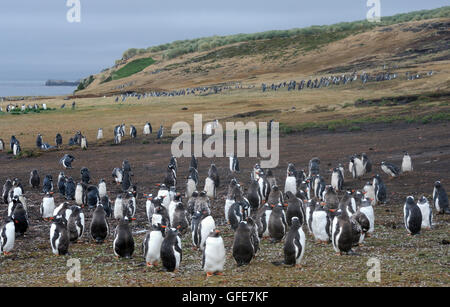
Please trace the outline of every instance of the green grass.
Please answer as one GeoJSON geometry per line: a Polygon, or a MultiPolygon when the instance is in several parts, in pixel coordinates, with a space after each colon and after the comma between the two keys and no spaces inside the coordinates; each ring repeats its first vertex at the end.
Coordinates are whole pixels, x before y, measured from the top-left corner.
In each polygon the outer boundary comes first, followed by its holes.
{"type": "MultiPolygon", "coordinates": [[[[124,78],[130,76],[143,70],[154,63],[156,62],[153,58],[149,57],[150,58],[143,58],[132,61],[123,67],[116,71],[112,73],[111,78],[112,80],[116,80],[124,78]]],[[[103,82],[107,82],[108,78],[103,82]]]]}

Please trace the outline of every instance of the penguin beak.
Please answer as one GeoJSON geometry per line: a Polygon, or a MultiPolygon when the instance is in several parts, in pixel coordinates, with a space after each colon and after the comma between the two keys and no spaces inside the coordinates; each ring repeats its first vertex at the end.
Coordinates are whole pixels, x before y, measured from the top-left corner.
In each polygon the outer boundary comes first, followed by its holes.
{"type": "Polygon", "coordinates": [[[335,211],[336,213],[336,209],[329,209],[329,211],[334,213],[335,211]]]}

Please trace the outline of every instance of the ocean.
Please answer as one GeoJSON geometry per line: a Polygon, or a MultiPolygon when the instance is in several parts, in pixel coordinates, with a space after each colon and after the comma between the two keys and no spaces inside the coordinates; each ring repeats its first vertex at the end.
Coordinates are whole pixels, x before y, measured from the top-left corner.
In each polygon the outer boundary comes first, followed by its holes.
{"type": "Polygon", "coordinates": [[[46,80],[34,81],[6,81],[0,80],[0,97],[15,96],[60,96],[65,95],[72,94],[76,87],[74,86],[45,86],[46,80]]]}

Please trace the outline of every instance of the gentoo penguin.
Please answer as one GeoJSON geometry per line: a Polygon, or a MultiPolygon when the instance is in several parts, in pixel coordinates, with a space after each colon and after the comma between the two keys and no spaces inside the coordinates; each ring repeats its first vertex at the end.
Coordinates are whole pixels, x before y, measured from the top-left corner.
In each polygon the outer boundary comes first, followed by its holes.
{"type": "Polygon", "coordinates": [[[273,207],[272,212],[270,215],[268,226],[269,234],[271,238],[271,242],[273,243],[281,241],[284,237],[287,231],[287,225],[285,213],[283,209],[283,205],[279,204],[273,207]]]}
{"type": "Polygon", "coordinates": [[[122,184],[122,188],[123,192],[127,192],[132,185],[131,178],[131,172],[125,169],[121,170],[123,171],[122,184]]]}
{"type": "Polygon", "coordinates": [[[355,179],[356,178],[360,178],[365,175],[366,170],[364,166],[363,161],[355,155],[350,158],[349,168],[351,168],[350,171],[352,173],[352,177],[355,179]]]}
{"type": "Polygon", "coordinates": [[[317,175],[313,177],[313,182],[314,196],[319,199],[322,199],[323,201],[323,193],[324,193],[326,188],[326,184],[324,179],[322,176],[318,175],[317,175]]]}
{"type": "Polygon", "coordinates": [[[174,198],[170,201],[168,208],[168,212],[171,225],[171,227],[176,228],[173,223],[174,215],[177,204],[182,201],[181,193],[177,193],[174,198]]]}
{"type": "Polygon", "coordinates": [[[178,231],[174,228],[170,228],[166,233],[165,237],[161,245],[161,253],[160,253],[163,266],[167,271],[172,272],[178,270],[182,259],[182,251],[181,240],[178,235],[178,231]]]}
{"type": "Polygon", "coordinates": [[[295,195],[297,192],[297,172],[295,168],[294,164],[290,163],[289,162],[287,170],[287,174],[285,182],[284,192],[285,194],[289,191],[295,195]]]}
{"type": "Polygon", "coordinates": [[[98,186],[99,196],[101,198],[107,195],[107,192],[106,183],[104,179],[101,179],[98,186]]]}
{"type": "Polygon", "coordinates": [[[406,200],[406,202],[404,206],[404,223],[409,235],[415,235],[420,233],[422,221],[422,216],[420,208],[419,208],[415,202],[413,197],[412,196],[408,196],[406,200]]]}
{"type": "Polygon", "coordinates": [[[103,139],[103,129],[101,128],[99,128],[97,134],[97,140],[99,140],[103,139]]]}
{"type": "Polygon", "coordinates": [[[69,233],[69,238],[70,242],[75,242],[80,238],[81,238],[84,232],[85,228],[85,217],[81,207],[74,205],[70,207],[71,211],[72,211],[69,218],[67,226],[67,229],[69,233]]]}
{"type": "Polygon", "coordinates": [[[9,203],[8,202],[8,197],[12,188],[13,187],[12,182],[10,179],[6,179],[4,186],[3,184],[2,199],[5,204],[9,203]]]}
{"type": "Polygon", "coordinates": [[[137,131],[135,127],[136,126],[131,125],[130,128],[130,137],[132,138],[136,138],[137,136],[137,131]]]}
{"type": "Polygon", "coordinates": [[[177,161],[176,157],[172,155],[170,160],[169,163],[170,164],[174,166],[175,172],[177,171],[178,167],[177,161]]]}
{"type": "Polygon", "coordinates": [[[401,171],[402,173],[406,172],[410,172],[413,171],[413,167],[411,158],[409,154],[405,150],[404,155],[402,160],[401,171]]]}
{"type": "Polygon", "coordinates": [[[155,207],[152,201],[153,201],[153,194],[145,194],[144,192],[144,196],[146,199],[146,212],[148,220],[150,225],[152,225],[152,218],[155,208],[155,207]]]}
{"type": "Polygon", "coordinates": [[[167,211],[164,206],[163,207],[160,203],[156,205],[155,208],[152,218],[151,217],[152,224],[161,224],[163,227],[164,225],[163,233],[163,237],[165,234],[165,230],[170,227],[170,223],[167,211]]]}
{"type": "Polygon", "coordinates": [[[351,253],[353,244],[353,231],[351,222],[346,210],[341,208],[340,208],[333,214],[335,215],[332,224],[332,230],[331,237],[334,250],[341,255],[344,253],[346,254],[351,253]]]}
{"type": "Polygon", "coordinates": [[[186,215],[186,211],[182,202],[181,201],[176,204],[175,210],[173,216],[173,222],[171,222],[172,227],[178,229],[180,235],[183,235],[187,230],[189,226],[189,224],[186,215]]]}
{"type": "Polygon", "coordinates": [[[315,239],[317,241],[320,243],[329,243],[331,237],[330,228],[331,220],[328,211],[330,209],[325,208],[325,203],[316,203],[315,207],[312,213],[312,219],[310,222],[312,232],[315,239]]]}
{"type": "Polygon", "coordinates": [[[14,201],[14,205],[13,205],[11,217],[14,221],[15,228],[15,232],[20,236],[24,235],[24,234],[27,230],[29,225],[27,212],[23,204],[19,201],[17,197],[14,201]]]}
{"type": "Polygon", "coordinates": [[[367,199],[372,203],[370,204],[374,205],[376,204],[376,200],[375,189],[371,183],[369,182],[367,182],[363,188],[364,194],[366,199],[367,199]]]}
{"type": "Polygon", "coordinates": [[[205,191],[201,191],[195,201],[194,207],[194,211],[201,211],[201,212],[205,211],[209,214],[211,213],[210,206],[210,201],[208,197],[207,196],[205,191]]]}
{"type": "Polygon", "coordinates": [[[381,168],[383,171],[384,172],[391,177],[397,177],[400,173],[400,169],[395,165],[394,164],[382,161],[381,164],[381,168]]]}
{"type": "Polygon", "coordinates": [[[112,177],[113,177],[116,183],[116,184],[120,184],[122,183],[123,175],[123,171],[119,168],[114,168],[112,173],[112,177]]]}
{"type": "Polygon", "coordinates": [[[148,121],[144,126],[143,134],[146,135],[148,135],[152,133],[152,128],[150,123],[148,121]]]}
{"type": "Polygon", "coordinates": [[[365,237],[370,229],[370,223],[369,219],[365,213],[361,212],[361,206],[357,211],[352,217],[356,223],[358,223],[360,227],[361,232],[359,237],[358,242],[355,243],[355,245],[359,245],[362,244],[365,237]]]}
{"type": "Polygon", "coordinates": [[[83,183],[79,182],[76,187],[75,192],[75,200],[76,204],[80,206],[84,206],[85,202],[84,200],[85,196],[85,186],[83,183]]]}
{"type": "Polygon", "coordinates": [[[160,186],[159,184],[159,189],[157,194],[157,198],[161,198],[163,199],[162,204],[167,210],[170,203],[170,192],[166,185],[165,184],[161,184],[160,186]]]}
{"type": "Polygon", "coordinates": [[[176,187],[176,173],[174,165],[170,164],[169,164],[166,171],[166,175],[164,180],[164,184],[168,187],[170,188],[172,187],[176,187]]]}
{"type": "Polygon", "coordinates": [[[80,146],[82,150],[87,150],[88,146],[88,142],[86,136],[82,136],[81,140],[81,144],[80,146]]]}
{"type": "Polygon", "coordinates": [[[309,175],[307,176],[311,177],[317,175],[319,175],[320,171],[320,159],[317,157],[313,157],[309,162],[309,175]]]}
{"type": "Polygon", "coordinates": [[[220,178],[217,167],[216,166],[214,163],[212,163],[208,171],[208,178],[212,179],[213,182],[216,189],[220,186],[220,178]]]}
{"type": "Polygon", "coordinates": [[[60,162],[66,170],[67,169],[71,169],[72,167],[72,162],[76,159],[72,155],[66,154],[60,159],[60,162]]]}
{"type": "Polygon", "coordinates": [[[233,230],[236,230],[238,226],[241,221],[246,219],[249,216],[248,212],[250,204],[247,202],[243,197],[237,196],[241,194],[237,194],[236,196],[235,194],[235,200],[233,204],[229,207],[228,212],[228,220],[230,225],[233,230]]]}
{"type": "Polygon", "coordinates": [[[216,229],[216,230],[211,231],[206,240],[205,244],[205,248],[203,251],[202,263],[202,267],[208,277],[214,275],[222,275],[226,258],[226,254],[223,240],[220,235],[220,231],[216,229]]]}
{"type": "Polygon", "coordinates": [[[66,223],[67,223],[69,219],[72,212],[71,207],[68,202],[63,202],[65,203],[62,203],[54,209],[53,213],[53,217],[60,216],[64,219],[65,219],[66,223]]]}
{"type": "Polygon", "coordinates": [[[197,243],[201,250],[204,250],[206,240],[210,232],[216,228],[215,222],[213,218],[209,213],[208,211],[204,210],[201,213],[200,221],[197,225],[196,229],[197,233],[197,239],[195,243],[197,243]]]}
{"type": "Polygon", "coordinates": [[[53,254],[58,255],[64,255],[68,254],[69,242],[70,242],[67,227],[67,221],[61,216],[56,216],[51,225],[50,230],[50,241],[52,249],[53,254]]]}
{"type": "MultiPolygon", "coordinates": [[[[357,210],[357,212],[359,211],[366,216],[369,222],[369,228],[366,232],[368,233],[366,234],[372,234],[374,231],[375,216],[373,207],[370,200],[369,200],[365,198],[361,202],[357,210]]],[[[361,223],[360,221],[361,226],[365,226],[361,223]]]]}
{"type": "Polygon", "coordinates": [[[263,199],[260,191],[258,182],[256,180],[252,179],[248,189],[247,196],[248,201],[251,207],[251,211],[256,211],[261,206],[262,202],[263,199]]]}
{"type": "Polygon", "coordinates": [[[259,164],[256,164],[253,169],[252,176],[258,183],[261,195],[262,195],[264,201],[267,201],[270,193],[271,187],[268,182],[266,178],[266,176],[264,172],[261,168],[259,164]]]}
{"type": "Polygon", "coordinates": [[[198,181],[198,173],[196,169],[190,167],[189,172],[187,179],[186,190],[186,195],[184,195],[188,198],[190,198],[194,192],[195,190],[196,192],[198,181]]]}
{"type": "Polygon", "coordinates": [[[75,195],[76,187],[72,177],[70,177],[66,180],[65,187],[65,196],[66,200],[73,200],[75,199],[75,195]]]}
{"type": "Polygon", "coordinates": [[[63,142],[62,137],[60,133],[57,133],[55,139],[55,143],[56,147],[60,148],[61,147],[63,142]]]}
{"type": "Polygon", "coordinates": [[[433,194],[433,202],[435,207],[439,214],[450,214],[449,201],[448,196],[445,190],[440,181],[436,181],[434,185],[433,194]]]}
{"type": "Polygon", "coordinates": [[[116,145],[121,143],[121,141],[122,137],[120,133],[119,134],[115,134],[114,139],[114,144],[116,144],[116,145]]]}
{"type": "Polygon", "coordinates": [[[60,172],[58,176],[58,181],[57,185],[58,187],[58,191],[60,195],[65,196],[66,194],[65,190],[66,184],[66,178],[64,173],[62,172],[60,172]]]}
{"type": "Polygon", "coordinates": [[[52,175],[46,175],[43,182],[43,192],[44,194],[48,192],[52,192],[53,190],[53,180],[52,175]]]}
{"type": "Polygon", "coordinates": [[[40,178],[37,170],[33,170],[30,174],[30,178],[29,182],[31,187],[34,188],[39,188],[40,182],[40,178]]]}
{"type": "Polygon", "coordinates": [[[131,229],[129,225],[129,221],[126,215],[119,223],[115,230],[114,235],[113,247],[114,253],[117,257],[127,258],[131,258],[134,251],[134,241],[131,229]]]}
{"type": "Polygon", "coordinates": [[[269,237],[268,224],[271,212],[272,212],[272,206],[270,206],[266,203],[260,207],[254,214],[253,217],[258,228],[258,234],[259,238],[265,237],[269,237]]]}
{"type": "Polygon", "coordinates": [[[240,171],[239,163],[238,158],[236,154],[235,154],[229,157],[229,168],[232,173],[239,173],[240,171]]]}
{"type": "Polygon", "coordinates": [[[54,199],[52,194],[51,192],[47,192],[42,201],[40,208],[40,213],[43,219],[46,220],[53,218],[53,214],[55,207],[54,199]]]}
{"type": "Polygon", "coordinates": [[[160,224],[153,224],[151,230],[147,233],[143,243],[143,252],[146,263],[150,267],[157,266],[161,258],[161,249],[162,243],[164,238],[162,233],[163,233],[165,227],[160,224]]]}
{"type": "Polygon", "coordinates": [[[13,155],[15,156],[19,156],[21,152],[21,147],[19,141],[16,141],[13,145],[13,155]]]}
{"type": "Polygon", "coordinates": [[[305,214],[303,210],[303,205],[302,201],[298,198],[290,191],[289,190],[286,194],[287,205],[286,216],[286,220],[289,227],[291,226],[291,222],[293,218],[293,217],[297,217],[299,220],[302,226],[305,221],[305,214]]]}
{"type": "Polygon", "coordinates": [[[333,169],[331,180],[331,185],[335,191],[342,191],[343,187],[344,180],[343,177],[341,170],[338,167],[333,169]]]}
{"type": "Polygon", "coordinates": [[[94,209],[100,201],[99,192],[98,188],[95,186],[89,186],[86,190],[85,196],[86,194],[86,199],[85,204],[88,205],[89,210],[90,209],[94,209]]]}
{"type": "Polygon", "coordinates": [[[432,209],[426,197],[422,196],[419,200],[417,204],[421,212],[422,216],[422,221],[421,228],[426,229],[431,229],[432,227],[432,222],[433,216],[432,209]]]}
{"type": "Polygon", "coordinates": [[[163,125],[160,125],[160,127],[157,133],[157,140],[159,140],[163,138],[164,133],[164,129],[163,125]]]}
{"type": "Polygon", "coordinates": [[[306,238],[302,228],[302,225],[298,217],[292,217],[290,230],[287,235],[283,250],[284,252],[284,264],[294,266],[301,267],[301,261],[303,257],[305,249],[306,238]]]}
{"type": "Polygon", "coordinates": [[[365,173],[370,173],[372,170],[372,163],[368,157],[366,153],[362,153],[361,156],[361,160],[363,164],[365,171],[365,173]]]}
{"type": "Polygon", "coordinates": [[[94,210],[90,226],[90,230],[91,238],[97,242],[95,243],[103,243],[103,242],[106,238],[109,232],[109,226],[106,218],[106,214],[104,210],[103,205],[99,204],[98,204],[96,209],[94,210]]]}
{"type": "Polygon", "coordinates": [[[270,205],[274,205],[283,204],[283,196],[278,186],[274,185],[275,186],[271,186],[271,189],[268,198],[267,203],[270,205]]]}
{"type": "Polygon", "coordinates": [[[90,172],[88,168],[84,167],[80,170],[81,176],[81,181],[85,184],[89,184],[90,182],[91,177],[90,176],[90,172]]]}
{"type": "Polygon", "coordinates": [[[374,188],[374,192],[376,201],[378,203],[385,203],[387,199],[387,194],[386,187],[383,182],[381,176],[378,174],[377,174],[373,177],[373,181],[372,184],[374,188]]]}
{"type": "Polygon", "coordinates": [[[0,252],[1,252],[5,255],[9,255],[13,248],[14,248],[15,238],[15,227],[13,219],[9,216],[8,216],[0,230],[0,252]]]}
{"type": "Polygon", "coordinates": [[[3,139],[0,139],[0,151],[4,151],[5,147],[3,139]]]}
{"type": "Polygon", "coordinates": [[[313,234],[312,225],[313,217],[313,213],[315,209],[316,205],[316,203],[314,199],[310,199],[312,200],[308,200],[306,204],[305,214],[306,224],[307,224],[308,232],[311,234],[313,234]]]}
{"type": "Polygon", "coordinates": [[[254,258],[255,252],[253,243],[252,228],[248,225],[247,221],[241,221],[235,233],[233,245],[233,250],[232,254],[238,266],[246,265],[250,263],[250,261],[254,258]]]}
{"type": "Polygon", "coordinates": [[[124,216],[125,209],[124,205],[124,201],[122,195],[117,195],[114,205],[114,219],[122,219],[124,216]]]}
{"type": "Polygon", "coordinates": [[[36,141],[36,147],[40,149],[41,149],[43,142],[43,140],[41,134],[38,134],[36,141]]]}
{"type": "Polygon", "coordinates": [[[224,213],[226,222],[229,223],[229,211],[230,207],[234,204],[235,200],[235,195],[237,191],[238,193],[239,186],[236,179],[233,178],[228,186],[228,190],[225,202],[224,209],[224,213]]]}
{"type": "Polygon", "coordinates": [[[111,207],[111,203],[112,203],[107,195],[105,195],[100,199],[100,203],[102,204],[105,211],[106,215],[108,218],[112,216],[113,212],[112,208],[111,207]]]}
{"type": "Polygon", "coordinates": [[[349,216],[349,220],[351,225],[352,233],[352,247],[355,246],[359,246],[359,244],[362,244],[365,236],[365,232],[364,232],[360,223],[360,221],[365,222],[365,226],[367,230],[369,222],[368,221],[365,217],[364,215],[357,215],[357,213],[353,214],[355,215],[349,216]]]}
{"type": "Polygon", "coordinates": [[[325,190],[323,194],[323,201],[328,205],[326,206],[330,209],[337,209],[339,205],[339,200],[338,196],[336,192],[332,186],[326,186],[325,190]]]}

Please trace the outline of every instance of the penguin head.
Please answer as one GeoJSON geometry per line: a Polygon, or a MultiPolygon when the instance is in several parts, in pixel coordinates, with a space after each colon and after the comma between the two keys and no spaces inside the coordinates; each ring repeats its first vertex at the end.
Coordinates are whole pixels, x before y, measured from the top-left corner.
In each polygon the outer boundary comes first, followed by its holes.
{"type": "Polygon", "coordinates": [[[217,238],[220,237],[220,230],[216,229],[215,229],[211,231],[209,235],[209,237],[213,237],[217,238]]]}
{"type": "Polygon", "coordinates": [[[441,182],[440,181],[436,181],[434,185],[435,187],[439,189],[440,187],[441,189],[441,182]]]}
{"type": "Polygon", "coordinates": [[[415,204],[414,199],[414,197],[412,196],[408,196],[406,200],[406,204],[409,205],[413,205],[415,204]]]}
{"type": "Polygon", "coordinates": [[[294,216],[293,218],[292,216],[291,223],[292,221],[291,226],[292,224],[291,228],[292,227],[298,228],[301,227],[300,221],[298,217],[294,216]]]}
{"type": "Polygon", "coordinates": [[[424,196],[422,196],[419,201],[419,203],[424,204],[428,202],[427,198],[424,196]]]}

